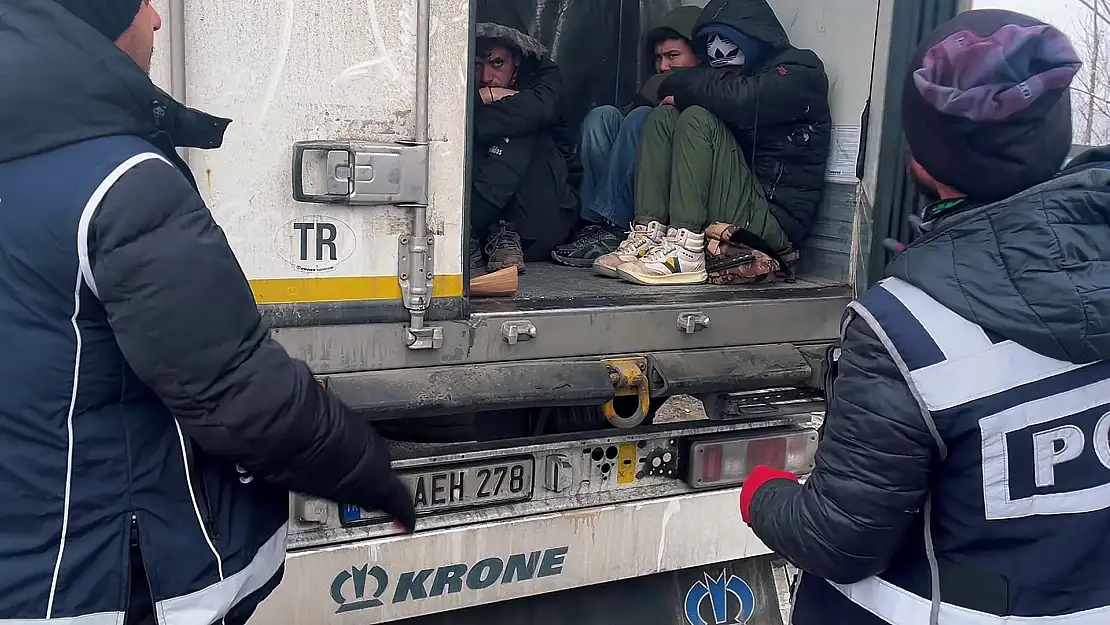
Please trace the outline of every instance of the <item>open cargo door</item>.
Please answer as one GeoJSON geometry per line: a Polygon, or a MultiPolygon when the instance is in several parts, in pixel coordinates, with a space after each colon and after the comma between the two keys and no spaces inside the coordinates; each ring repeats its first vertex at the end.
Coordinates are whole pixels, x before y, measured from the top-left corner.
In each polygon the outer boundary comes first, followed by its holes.
{"type": "Polygon", "coordinates": [[[863,263],[857,266],[861,279],[857,281],[857,289],[864,289],[882,277],[891,254],[882,246],[884,239],[889,238],[908,243],[914,234],[907,218],[922,208],[922,200],[908,172],[907,147],[902,129],[901,104],[904,78],[909,70],[912,57],[922,39],[938,26],[968,7],[966,0],[881,0],[879,36],[876,41],[876,61],[869,115],[870,119],[865,158],[861,164],[864,197],[867,206],[875,209],[862,212],[867,230],[872,235],[864,247],[863,263]]]}
{"type": "Polygon", "coordinates": [[[465,192],[467,90],[470,8],[466,0],[423,3],[431,12],[418,16],[418,0],[283,2],[231,2],[224,0],[158,0],[155,5],[167,19],[153,70],[154,80],[191,105],[233,119],[221,150],[191,152],[188,156],[206,202],[226,234],[270,323],[275,327],[382,322],[408,323],[408,348],[430,347],[439,338],[419,321],[465,316],[462,250],[465,192]],[[435,85],[434,97],[429,97],[428,83],[435,85]]]}

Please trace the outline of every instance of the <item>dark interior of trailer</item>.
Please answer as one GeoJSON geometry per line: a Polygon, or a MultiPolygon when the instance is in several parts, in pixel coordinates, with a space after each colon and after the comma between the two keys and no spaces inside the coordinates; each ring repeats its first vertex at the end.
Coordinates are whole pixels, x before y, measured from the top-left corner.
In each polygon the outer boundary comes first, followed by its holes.
{"type": "MultiPolygon", "coordinates": [[[[484,0],[528,18],[530,34],[549,50],[552,58],[558,65],[563,83],[566,115],[576,129],[591,108],[606,104],[621,105],[635,95],[643,78],[654,71],[643,57],[641,38],[654,22],[674,8],[685,5],[703,5],[706,0],[614,0],[606,3],[587,0],[484,0]]],[[[800,252],[793,280],[782,276],[770,285],[702,285],[649,287],[594,275],[588,268],[569,267],[551,262],[528,262],[527,271],[519,276],[519,286],[513,297],[470,298],[473,312],[538,309],[565,306],[612,306],[674,301],[677,296],[691,301],[752,296],[766,297],[768,293],[789,292],[795,296],[812,289],[847,283],[850,271],[853,210],[856,204],[855,189],[844,185],[828,185],[817,223],[800,252]]],[[[577,185],[581,170],[571,166],[572,185],[577,185]]]]}

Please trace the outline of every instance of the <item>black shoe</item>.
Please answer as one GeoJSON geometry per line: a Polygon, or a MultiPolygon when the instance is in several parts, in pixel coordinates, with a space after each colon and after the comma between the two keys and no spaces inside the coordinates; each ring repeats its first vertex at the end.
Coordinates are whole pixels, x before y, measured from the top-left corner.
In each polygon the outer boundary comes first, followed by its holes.
{"type": "Polygon", "coordinates": [[[599,225],[593,225],[585,227],[573,242],[556,248],[551,254],[553,260],[558,263],[573,267],[589,268],[593,265],[594,260],[603,255],[615,251],[622,241],[624,237],[609,230],[599,225]]]}
{"type": "Polygon", "coordinates": [[[469,237],[468,250],[468,263],[472,274],[484,273],[486,268],[486,264],[482,249],[479,240],[473,237],[469,237]]]}
{"type": "Polygon", "coordinates": [[[489,260],[486,267],[490,273],[516,265],[519,274],[525,273],[525,266],[520,235],[511,229],[511,225],[502,222],[498,231],[491,233],[485,250],[489,260]]]}

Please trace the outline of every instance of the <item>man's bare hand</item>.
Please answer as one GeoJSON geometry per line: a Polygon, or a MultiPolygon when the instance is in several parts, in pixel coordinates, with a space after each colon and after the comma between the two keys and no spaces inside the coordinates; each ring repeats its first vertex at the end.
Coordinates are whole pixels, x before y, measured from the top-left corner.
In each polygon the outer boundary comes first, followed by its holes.
{"type": "Polygon", "coordinates": [[[517,94],[519,92],[512,89],[500,87],[483,87],[480,91],[483,102],[487,104],[498,101],[505,97],[517,94]]]}
{"type": "Polygon", "coordinates": [[[660,101],[659,106],[668,105],[675,106],[673,95],[672,96],[668,96],[664,98],[664,99],[660,101]]]}

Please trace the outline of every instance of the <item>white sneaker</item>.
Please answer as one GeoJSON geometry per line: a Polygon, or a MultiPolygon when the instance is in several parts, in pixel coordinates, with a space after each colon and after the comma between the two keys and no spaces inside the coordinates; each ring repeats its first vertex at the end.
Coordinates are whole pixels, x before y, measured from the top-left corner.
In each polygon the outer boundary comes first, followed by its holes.
{"type": "Polygon", "coordinates": [[[701,233],[695,233],[688,230],[671,228],[662,242],[640,258],[623,264],[618,267],[618,275],[626,281],[646,285],[700,284],[707,281],[705,253],[705,236],[701,233]]]}
{"type": "Polygon", "coordinates": [[[595,273],[603,276],[615,278],[619,277],[617,271],[620,265],[637,259],[662,242],[667,232],[667,227],[655,221],[651,221],[646,225],[636,224],[626,239],[622,242],[614,252],[600,256],[594,261],[593,266],[595,273]]]}

